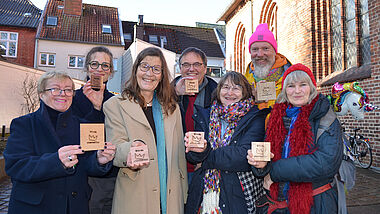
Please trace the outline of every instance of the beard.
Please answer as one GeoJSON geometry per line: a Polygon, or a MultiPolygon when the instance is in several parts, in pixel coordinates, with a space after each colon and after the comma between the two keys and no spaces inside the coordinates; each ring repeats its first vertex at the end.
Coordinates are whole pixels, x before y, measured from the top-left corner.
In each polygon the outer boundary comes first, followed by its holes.
{"type": "Polygon", "coordinates": [[[268,63],[265,65],[260,65],[255,63],[256,60],[254,58],[252,61],[254,68],[254,72],[255,76],[261,79],[265,79],[268,75],[271,69],[275,62],[275,57],[272,59],[268,59],[268,63]]]}

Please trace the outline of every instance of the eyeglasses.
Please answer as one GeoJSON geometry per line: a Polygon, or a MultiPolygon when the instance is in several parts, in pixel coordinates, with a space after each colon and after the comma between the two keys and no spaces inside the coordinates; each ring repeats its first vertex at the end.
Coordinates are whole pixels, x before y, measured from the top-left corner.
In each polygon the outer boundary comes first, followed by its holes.
{"type": "Polygon", "coordinates": [[[161,66],[157,65],[151,66],[147,63],[143,62],[141,63],[140,63],[139,67],[141,71],[146,72],[147,72],[151,69],[153,70],[151,71],[155,74],[159,74],[163,71],[162,70],[161,66]]]}
{"type": "Polygon", "coordinates": [[[46,89],[43,91],[50,91],[53,96],[56,96],[61,95],[61,92],[65,92],[63,93],[67,96],[73,96],[74,92],[74,90],[72,89],[65,89],[53,88],[49,88],[51,89],[46,89]]]}
{"type": "Polygon", "coordinates": [[[242,87],[239,85],[232,86],[224,84],[221,88],[221,91],[225,91],[226,92],[232,90],[233,93],[237,93],[242,91],[242,87]]]}
{"type": "Polygon", "coordinates": [[[111,67],[110,63],[104,62],[100,64],[98,61],[91,61],[90,63],[89,61],[89,66],[93,69],[98,69],[99,65],[101,65],[101,67],[104,71],[108,71],[111,67]]]}
{"type": "Polygon", "coordinates": [[[192,68],[199,69],[202,67],[203,63],[196,62],[192,64],[188,63],[185,63],[181,64],[182,67],[187,70],[191,68],[192,65],[194,67],[192,68]]]}

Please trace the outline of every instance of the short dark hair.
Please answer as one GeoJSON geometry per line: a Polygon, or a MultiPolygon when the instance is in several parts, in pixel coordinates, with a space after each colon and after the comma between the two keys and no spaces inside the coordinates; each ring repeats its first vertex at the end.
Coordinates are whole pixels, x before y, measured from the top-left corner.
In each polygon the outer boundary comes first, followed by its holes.
{"type": "Polygon", "coordinates": [[[207,66],[207,57],[205,53],[201,50],[195,47],[189,47],[185,49],[181,54],[179,58],[179,62],[181,66],[181,61],[183,56],[191,52],[192,52],[199,55],[201,58],[204,65],[205,66],[207,66]]]}
{"type": "Polygon", "coordinates": [[[103,46],[98,46],[93,48],[87,53],[87,55],[86,56],[84,70],[85,68],[85,72],[88,72],[88,69],[89,63],[91,59],[93,54],[98,52],[102,52],[108,55],[110,59],[110,71],[111,75],[110,76],[112,77],[114,73],[113,56],[112,52],[107,48],[103,46]]]}
{"type": "Polygon", "coordinates": [[[242,100],[245,100],[253,96],[251,86],[245,76],[240,73],[233,71],[229,72],[227,72],[220,80],[215,91],[213,93],[213,100],[215,100],[216,99],[219,104],[221,104],[220,95],[220,93],[221,89],[226,82],[229,81],[236,85],[241,86],[242,90],[242,100]]]}

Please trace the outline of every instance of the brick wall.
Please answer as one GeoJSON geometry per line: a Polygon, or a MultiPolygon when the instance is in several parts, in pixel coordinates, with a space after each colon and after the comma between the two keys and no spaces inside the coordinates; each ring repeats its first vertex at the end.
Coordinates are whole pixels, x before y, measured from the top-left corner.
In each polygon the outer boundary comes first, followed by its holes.
{"type": "Polygon", "coordinates": [[[11,57],[5,57],[7,62],[10,62],[19,64],[32,67],[34,66],[35,41],[36,29],[29,28],[25,28],[9,27],[0,26],[0,31],[17,32],[18,34],[17,54],[17,58],[11,57]]]}

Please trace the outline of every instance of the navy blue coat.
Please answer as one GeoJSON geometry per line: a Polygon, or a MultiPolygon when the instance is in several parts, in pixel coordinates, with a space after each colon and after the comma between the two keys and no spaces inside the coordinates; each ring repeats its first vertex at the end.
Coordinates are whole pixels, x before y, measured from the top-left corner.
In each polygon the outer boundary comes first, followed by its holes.
{"type": "MultiPolygon", "coordinates": [[[[255,105],[244,117],[240,119],[231,139],[231,142],[228,146],[212,150],[208,141],[206,152],[200,153],[190,152],[186,154],[187,160],[192,163],[202,163],[202,166],[194,172],[193,178],[189,188],[187,201],[185,209],[185,213],[189,214],[193,214],[197,213],[203,199],[204,177],[207,169],[219,169],[221,173],[220,187],[221,191],[219,204],[224,214],[242,214],[247,213],[247,208],[246,203],[240,182],[238,177],[237,172],[242,171],[250,171],[250,166],[247,160],[247,151],[251,146],[251,142],[256,141],[263,141],[265,132],[265,120],[266,116],[269,112],[269,109],[264,109],[260,111],[255,105]]],[[[208,130],[204,130],[203,131],[208,132],[208,130]]]]}
{"type": "Polygon", "coordinates": [[[36,112],[17,118],[12,121],[10,129],[11,133],[4,153],[6,173],[10,176],[13,184],[9,206],[9,214],[21,214],[25,213],[32,214],[54,213],[61,214],[83,214],[88,213],[88,202],[90,197],[91,191],[87,181],[88,176],[99,176],[111,170],[112,162],[102,166],[97,162],[96,152],[87,152],[82,155],[78,155],[79,161],[75,168],[65,169],[58,156],[58,149],[63,146],[79,144],[79,126],[80,122],[78,118],[72,115],[71,108],[65,112],[59,114],[57,120],[57,125],[55,130],[50,120],[45,104],[41,101],[41,107],[36,112]]]}
{"type": "MultiPolygon", "coordinates": [[[[337,118],[326,131],[321,134],[317,141],[316,140],[317,133],[321,118],[326,115],[330,107],[330,103],[326,97],[322,95],[319,95],[319,99],[316,103],[309,117],[309,120],[314,138],[315,151],[313,154],[287,158],[288,159],[281,159],[271,164],[265,171],[270,171],[270,176],[273,182],[312,182],[313,190],[328,183],[333,183],[334,175],[338,172],[343,156],[343,152],[341,127],[337,118]]],[[[333,188],[326,191],[313,197],[314,199],[314,204],[311,209],[311,214],[324,214],[337,213],[337,191],[335,186],[333,188]]],[[[255,175],[259,171],[252,167],[255,175]]]]}

